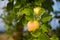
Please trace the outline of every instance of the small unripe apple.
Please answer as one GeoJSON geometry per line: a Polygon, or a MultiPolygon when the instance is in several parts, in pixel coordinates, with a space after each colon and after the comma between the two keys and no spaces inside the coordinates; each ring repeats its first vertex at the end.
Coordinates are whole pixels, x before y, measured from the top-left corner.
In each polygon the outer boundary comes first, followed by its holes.
{"type": "Polygon", "coordinates": [[[34,21],[30,21],[27,23],[27,27],[28,31],[34,31],[39,28],[39,22],[35,20],[34,21]]]}
{"type": "Polygon", "coordinates": [[[34,13],[38,15],[40,10],[42,9],[39,7],[35,7],[34,9],[34,13]]]}
{"type": "Polygon", "coordinates": [[[34,15],[39,15],[45,10],[41,7],[36,7],[32,10],[34,10],[34,15]]]}

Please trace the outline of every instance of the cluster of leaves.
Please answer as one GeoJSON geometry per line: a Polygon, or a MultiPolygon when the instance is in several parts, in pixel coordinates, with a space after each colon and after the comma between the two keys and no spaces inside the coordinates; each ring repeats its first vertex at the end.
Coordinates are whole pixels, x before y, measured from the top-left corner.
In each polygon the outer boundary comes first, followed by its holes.
{"type": "MultiPolygon", "coordinates": [[[[18,23],[21,23],[23,26],[24,28],[26,26],[28,21],[31,20],[38,20],[40,24],[40,28],[37,30],[33,32],[26,32],[28,33],[23,32],[23,34],[24,38],[22,39],[26,40],[57,40],[59,39],[54,36],[51,37],[51,39],[50,38],[47,34],[49,33],[50,29],[51,29],[49,23],[48,25],[49,20],[50,22],[51,16],[49,13],[51,10],[52,12],[52,7],[50,6],[54,3],[53,2],[52,0],[9,0],[9,1],[6,8],[8,13],[7,15],[4,15],[3,19],[6,24],[7,24],[8,28],[8,30],[13,31],[11,30],[16,30],[18,27],[19,29],[18,24],[18,23]],[[44,9],[39,11],[43,12],[42,13],[39,15],[34,15],[34,10],[33,12],[34,8],[35,7],[40,7],[44,9]],[[48,9],[48,13],[47,11],[48,9]],[[47,4],[48,4],[48,5],[47,6],[47,4]],[[43,10],[44,10],[45,11],[43,11],[43,10]],[[57,39],[55,39],[55,38],[56,38],[57,39]]],[[[19,25],[20,25],[21,24],[19,24],[19,25]]],[[[21,32],[21,31],[20,30],[20,32],[21,32]]]]}

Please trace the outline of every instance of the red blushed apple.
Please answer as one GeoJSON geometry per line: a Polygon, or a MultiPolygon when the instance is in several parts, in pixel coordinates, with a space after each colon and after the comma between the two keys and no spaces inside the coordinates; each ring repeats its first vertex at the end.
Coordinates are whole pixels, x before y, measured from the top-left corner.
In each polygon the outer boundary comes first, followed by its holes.
{"type": "Polygon", "coordinates": [[[34,21],[30,21],[27,23],[27,27],[28,31],[34,31],[39,28],[39,22],[35,20],[34,21]]]}

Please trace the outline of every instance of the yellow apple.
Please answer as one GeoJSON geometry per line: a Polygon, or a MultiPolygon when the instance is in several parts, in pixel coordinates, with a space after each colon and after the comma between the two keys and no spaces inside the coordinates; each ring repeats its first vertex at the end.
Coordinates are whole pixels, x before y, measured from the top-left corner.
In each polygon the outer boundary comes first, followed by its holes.
{"type": "Polygon", "coordinates": [[[27,23],[27,27],[28,31],[34,31],[39,28],[39,22],[35,20],[34,21],[30,21],[27,23]]]}
{"type": "Polygon", "coordinates": [[[33,11],[34,9],[34,15],[39,15],[45,10],[41,7],[34,7],[33,11]]]}

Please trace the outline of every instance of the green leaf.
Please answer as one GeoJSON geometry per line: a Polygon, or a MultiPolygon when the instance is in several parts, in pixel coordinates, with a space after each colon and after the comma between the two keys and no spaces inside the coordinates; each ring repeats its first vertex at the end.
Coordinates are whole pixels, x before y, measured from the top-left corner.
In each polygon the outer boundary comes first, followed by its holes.
{"type": "Polygon", "coordinates": [[[6,10],[7,8],[7,11],[9,11],[13,9],[13,0],[12,2],[8,2],[7,6],[6,10]]]}
{"type": "Polygon", "coordinates": [[[42,26],[41,24],[41,28],[43,32],[48,32],[48,30],[47,26],[43,24],[42,26]]]}
{"type": "Polygon", "coordinates": [[[34,18],[34,16],[32,15],[28,16],[25,16],[26,20],[33,20],[34,18]]]}
{"type": "Polygon", "coordinates": [[[44,23],[48,22],[48,20],[49,22],[52,16],[47,13],[44,13],[41,17],[41,21],[44,23]]]}
{"type": "Polygon", "coordinates": [[[38,30],[37,30],[33,32],[31,32],[31,35],[34,37],[39,37],[41,34],[42,33],[38,30]]]}
{"type": "Polygon", "coordinates": [[[23,10],[23,8],[17,12],[17,16],[19,16],[24,15],[22,14],[28,15],[32,14],[32,9],[30,8],[24,8],[23,10]]]}
{"type": "Polygon", "coordinates": [[[42,3],[42,7],[46,9],[50,12],[51,11],[53,11],[52,5],[54,4],[53,0],[44,0],[42,3]],[[48,5],[47,6],[47,4],[48,4],[48,5]]]}
{"type": "Polygon", "coordinates": [[[22,21],[23,25],[26,26],[27,22],[28,21],[24,18],[22,21]]]}
{"type": "Polygon", "coordinates": [[[15,8],[20,8],[22,6],[20,5],[15,5],[15,8]]]}
{"type": "Polygon", "coordinates": [[[26,0],[15,0],[15,2],[16,2],[14,6],[15,8],[19,8],[23,6],[24,7],[26,3],[26,0]]]}
{"type": "Polygon", "coordinates": [[[54,40],[59,40],[57,36],[55,35],[54,35],[49,39],[54,40]]]}
{"type": "Polygon", "coordinates": [[[49,26],[44,24],[40,26],[42,27],[41,28],[43,32],[49,32],[50,30],[49,26]]]}
{"type": "Polygon", "coordinates": [[[22,14],[29,15],[32,13],[32,9],[30,8],[24,8],[21,12],[22,14]]]}
{"type": "Polygon", "coordinates": [[[41,39],[39,40],[50,40],[48,36],[44,33],[42,34],[41,34],[39,38],[41,39]]]}
{"type": "Polygon", "coordinates": [[[41,6],[41,3],[45,0],[37,0],[39,1],[35,0],[34,4],[37,5],[41,6]]]}
{"type": "Polygon", "coordinates": [[[41,3],[39,2],[35,2],[35,5],[40,5],[41,7],[41,3]]]}

